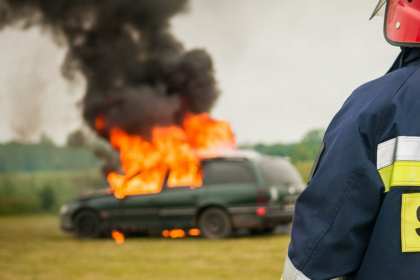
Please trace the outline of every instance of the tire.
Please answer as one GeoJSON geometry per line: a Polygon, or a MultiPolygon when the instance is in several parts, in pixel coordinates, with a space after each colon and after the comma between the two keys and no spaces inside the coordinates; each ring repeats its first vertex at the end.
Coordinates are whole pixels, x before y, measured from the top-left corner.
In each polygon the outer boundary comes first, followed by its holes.
{"type": "Polygon", "coordinates": [[[92,211],[88,210],[84,210],[76,214],[74,221],[74,226],[76,234],[77,237],[85,239],[86,238],[98,238],[101,234],[101,224],[100,220],[96,214],[92,211]]]}
{"type": "Polygon", "coordinates": [[[219,208],[209,208],[202,213],[199,218],[199,228],[203,236],[207,238],[212,240],[228,238],[232,233],[232,224],[229,216],[226,212],[219,208]]]}

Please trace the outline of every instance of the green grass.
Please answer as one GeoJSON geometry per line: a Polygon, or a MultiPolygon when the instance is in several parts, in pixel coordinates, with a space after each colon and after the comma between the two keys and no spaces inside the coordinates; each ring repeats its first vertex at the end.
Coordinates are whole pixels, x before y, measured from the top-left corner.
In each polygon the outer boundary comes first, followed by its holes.
{"type": "Polygon", "coordinates": [[[56,217],[44,215],[9,217],[0,218],[0,280],[65,280],[70,279],[85,280],[96,279],[100,280],[117,279],[132,280],[202,280],[219,279],[240,280],[279,279],[281,275],[288,244],[290,239],[290,235],[278,235],[259,237],[243,237],[217,241],[211,241],[200,238],[172,239],[156,238],[129,238],[122,245],[117,245],[111,239],[83,240],[76,239],[70,234],[61,232],[58,228],[58,221],[56,217]]]}
{"type": "Polygon", "coordinates": [[[314,162],[312,161],[300,161],[294,164],[294,165],[300,174],[302,178],[305,183],[308,182],[308,179],[314,162]]]}

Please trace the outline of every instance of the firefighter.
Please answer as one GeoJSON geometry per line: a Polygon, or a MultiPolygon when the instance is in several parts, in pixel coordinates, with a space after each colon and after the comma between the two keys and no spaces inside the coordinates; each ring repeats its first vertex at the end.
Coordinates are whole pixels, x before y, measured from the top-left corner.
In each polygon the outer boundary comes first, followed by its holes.
{"type": "Polygon", "coordinates": [[[356,89],[333,119],[327,130],[311,174],[307,188],[297,199],[288,254],[284,265],[283,280],[324,280],[328,279],[365,280],[387,280],[420,279],[420,0],[381,0],[373,15],[385,9],[384,33],[387,41],[392,45],[401,47],[402,51],[387,74],[356,89]]]}

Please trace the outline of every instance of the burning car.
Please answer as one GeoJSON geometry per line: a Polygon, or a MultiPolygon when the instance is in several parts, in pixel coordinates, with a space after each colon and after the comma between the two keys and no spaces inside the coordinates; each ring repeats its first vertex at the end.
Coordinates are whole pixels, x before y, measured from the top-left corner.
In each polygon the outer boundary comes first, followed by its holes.
{"type": "Polygon", "coordinates": [[[198,228],[202,236],[211,239],[228,238],[236,229],[248,229],[260,231],[270,231],[277,225],[291,223],[296,199],[304,187],[302,180],[297,171],[289,161],[281,157],[263,156],[254,152],[238,151],[232,151],[212,158],[206,157],[201,159],[203,177],[201,187],[187,186],[171,187],[168,183],[168,174],[165,179],[160,192],[134,195],[128,195],[120,199],[105,190],[83,196],[63,206],[60,211],[61,227],[65,230],[74,231],[79,238],[94,238],[115,229],[125,232],[134,231],[139,232],[159,232],[177,229],[186,232],[198,228]]]}

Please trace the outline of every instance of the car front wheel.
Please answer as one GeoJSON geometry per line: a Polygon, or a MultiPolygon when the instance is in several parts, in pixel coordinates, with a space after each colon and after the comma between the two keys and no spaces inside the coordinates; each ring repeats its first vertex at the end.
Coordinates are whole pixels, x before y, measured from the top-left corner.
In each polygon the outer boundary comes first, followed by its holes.
{"type": "Polygon", "coordinates": [[[229,216],[226,212],[219,208],[209,208],[202,213],[199,218],[199,226],[200,230],[204,237],[211,239],[219,239],[228,238],[232,233],[232,224],[229,216]]]}
{"type": "Polygon", "coordinates": [[[101,232],[101,226],[100,221],[96,214],[93,212],[88,210],[84,210],[80,212],[75,216],[74,223],[75,231],[78,238],[96,238],[100,236],[101,232]]]}

